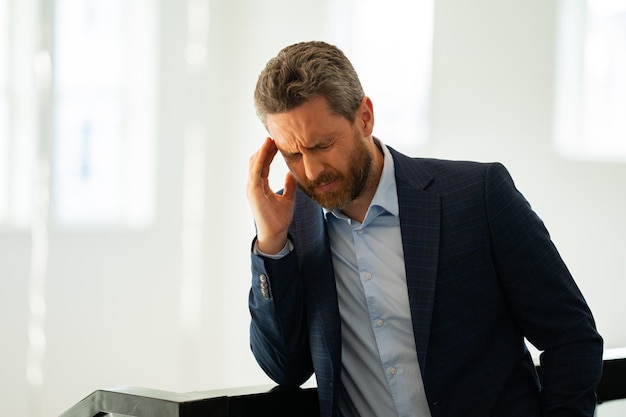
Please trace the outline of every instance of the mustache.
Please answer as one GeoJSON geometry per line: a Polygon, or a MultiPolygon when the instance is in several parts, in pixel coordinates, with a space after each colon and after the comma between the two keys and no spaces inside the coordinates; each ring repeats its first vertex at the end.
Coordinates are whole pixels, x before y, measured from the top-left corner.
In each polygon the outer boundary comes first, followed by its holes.
{"type": "Polygon", "coordinates": [[[342,175],[338,173],[329,172],[325,173],[321,173],[319,177],[312,181],[307,181],[302,184],[306,189],[312,189],[318,186],[332,181],[338,179],[342,178],[342,175]]]}

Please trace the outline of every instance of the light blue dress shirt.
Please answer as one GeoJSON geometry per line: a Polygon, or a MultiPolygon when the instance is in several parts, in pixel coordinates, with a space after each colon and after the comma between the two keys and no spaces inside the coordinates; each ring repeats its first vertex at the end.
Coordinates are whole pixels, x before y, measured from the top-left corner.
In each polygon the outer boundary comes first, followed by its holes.
{"type": "Polygon", "coordinates": [[[393,159],[387,148],[381,144],[384,154],[384,166],[379,185],[362,224],[347,217],[339,211],[326,212],[326,216],[335,273],[342,327],[342,383],[345,388],[339,404],[342,415],[348,417],[369,417],[394,416],[431,417],[423,387],[415,345],[409,302],[399,219],[399,211],[393,159]]]}

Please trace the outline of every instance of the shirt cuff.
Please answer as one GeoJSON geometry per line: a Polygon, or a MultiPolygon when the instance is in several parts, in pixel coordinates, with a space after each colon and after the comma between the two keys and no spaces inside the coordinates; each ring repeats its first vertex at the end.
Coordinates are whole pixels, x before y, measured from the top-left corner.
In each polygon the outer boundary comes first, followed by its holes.
{"type": "Polygon", "coordinates": [[[264,253],[258,249],[258,243],[255,241],[253,249],[253,253],[256,255],[262,256],[267,258],[277,260],[275,259],[280,259],[287,255],[292,251],[294,247],[292,242],[288,239],[285,245],[281,251],[273,255],[264,253]]]}

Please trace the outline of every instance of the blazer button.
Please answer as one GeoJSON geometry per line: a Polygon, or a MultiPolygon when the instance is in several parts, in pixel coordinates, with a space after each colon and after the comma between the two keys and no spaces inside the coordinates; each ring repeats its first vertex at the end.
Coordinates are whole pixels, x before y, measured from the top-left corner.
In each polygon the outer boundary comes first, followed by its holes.
{"type": "Polygon", "coordinates": [[[264,274],[260,274],[259,277],[260,284],[259,284],[262,296],[265,300],[269,300],[270,299],[269,288],[268,280],[266,275],[264,274]]]}

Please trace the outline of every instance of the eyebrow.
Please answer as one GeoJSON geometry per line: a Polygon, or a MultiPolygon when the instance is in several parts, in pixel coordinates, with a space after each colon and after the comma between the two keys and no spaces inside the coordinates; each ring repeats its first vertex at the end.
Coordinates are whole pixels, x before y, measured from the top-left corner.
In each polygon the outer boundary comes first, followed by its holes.
{"type": "MultiPolygon", "coordinates": [[[[328,137],[328,138],[321,140],[316,141],[313,145],[309,146],[302,146],[303,149],[310,151],[314,151],[314,150],[323,148],[328,146],[334,142],[334,137],[328,137]]],[[[296,151],[292,152],[288,151],[284,151],[280,150],[281,154],[286,158],[293,157],[301,153],[300,151],[296,151]]]]}
{"type": "Polygon", "coordinates": [[[325,141],[321,141],[316,143],[312,146],[303,146],[304,149],[309,150],[314,150],[320,148],[322,148],[328,146],[331,141],[332,140],[327,140],[325,141]]]}
{"type": "Polygon", "coordinates": [[[292,152],[282,151],[282,150],[280,151],[283,157],[287,159],[293,158],[299,154],[301,153],[297,151],[296,152],[292,152]]]}

